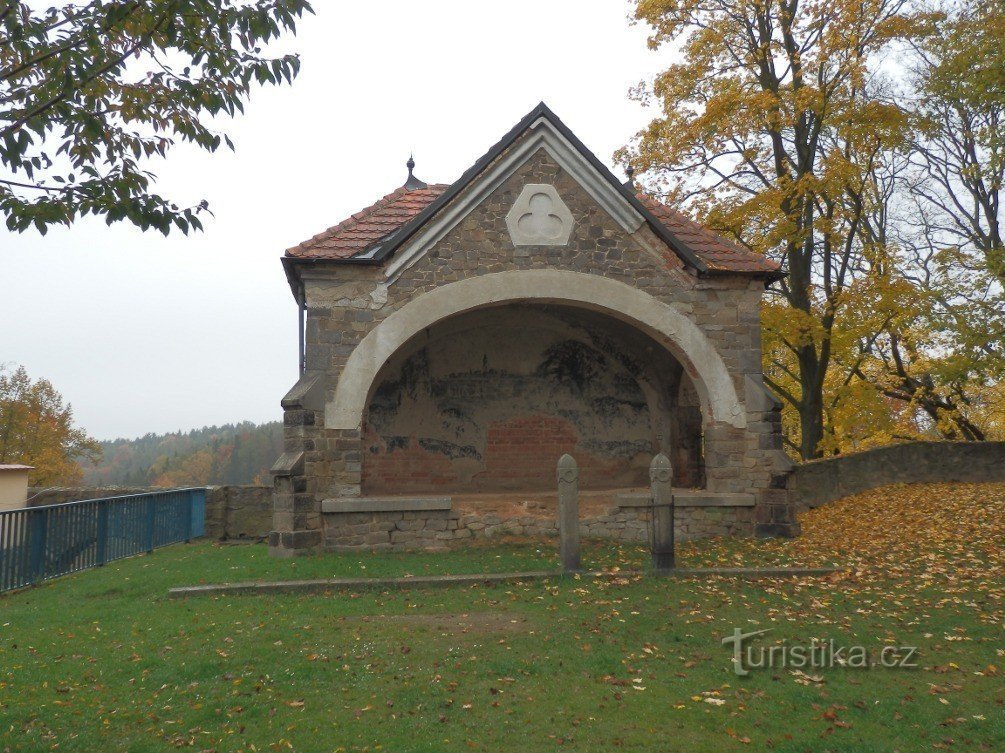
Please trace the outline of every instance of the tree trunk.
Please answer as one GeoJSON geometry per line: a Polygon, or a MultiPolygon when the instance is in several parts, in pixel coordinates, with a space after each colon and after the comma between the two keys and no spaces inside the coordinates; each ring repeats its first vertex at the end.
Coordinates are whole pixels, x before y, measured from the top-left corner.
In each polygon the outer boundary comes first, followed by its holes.
{"type": "Polygon", "coordinates": [[[824,432],[823,409],[823,381],[821,373],[821,366],[816,349],[812,344],[799,349],[798,358],[800,374],[801,399],[798,408],[800,419],[800,455],[803,460],[810,460],[821,456],[820,447],[824,432]]]}

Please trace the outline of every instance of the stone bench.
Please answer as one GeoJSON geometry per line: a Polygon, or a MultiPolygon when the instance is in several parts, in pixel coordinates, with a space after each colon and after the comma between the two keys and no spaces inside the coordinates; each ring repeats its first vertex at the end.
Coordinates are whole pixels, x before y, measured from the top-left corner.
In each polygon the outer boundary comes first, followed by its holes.
{"type": "MultiPolygon", "coordinates": [[[[680,489],[673,492],[674,504],[679,507],[755,507],[755,498],[753,494],[716,492],[694,489],[680,489]]],[[[617,506],[621,508],[629,508],[648,507],[650,503],[650,495],[646,492],[628,492],[618,494],[616,498],[617,506]]]]}
{"type": "Polygon", "coordinates": [[[365,513],[388,512],[447,511],[452,510],[452,497],[343,497],[322,500],[322,513],[365,513]]]}

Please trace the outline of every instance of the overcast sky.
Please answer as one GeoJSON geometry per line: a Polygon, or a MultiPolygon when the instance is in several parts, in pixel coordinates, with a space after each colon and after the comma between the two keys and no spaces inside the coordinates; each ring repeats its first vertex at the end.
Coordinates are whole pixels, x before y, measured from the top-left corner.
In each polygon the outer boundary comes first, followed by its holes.
{"type": "Polygon", "coordinates": [[[375,201],[404,182],[406,157],[414,149],[417,175],[428,182],[451,183],[541,99],[609,166],[612,154],[652,116],[627,96],[630,87],[667,65],[667,55],[646,49],[646,28],[628,24],[629,5],[622,0],[512,0],[504,5],[441,0],[338,3],[317,0],[317,15],[306,19],[291,46],[302,54],[302,72],[292,87],[256,90],[243,118],[223,124],[237,145],[236,153],[207,154],[177,148],[166,162],[152,163],[160,192],[187,203],[207,198],[216,217],[206,219],[206,232],[186,238],[87,221],[48,234],[0,235],[0,364],[23,364],[33,377],[47,377],[73,406],[78,424],[100,440],[248,420],[259,422],[281,418],[280,399],[297,379],[296,307],[278,261],[283,251],[375,201]]]}

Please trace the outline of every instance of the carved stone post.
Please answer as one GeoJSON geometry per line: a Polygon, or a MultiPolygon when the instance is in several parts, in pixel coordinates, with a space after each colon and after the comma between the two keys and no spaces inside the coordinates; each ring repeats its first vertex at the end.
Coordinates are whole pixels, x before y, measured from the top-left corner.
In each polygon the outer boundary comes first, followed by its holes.
{"type": "Polygon", "coordinates": [[[653,533],[652,546],[653,566],[656,571],[671,570],[675,565],[674,540],[674,504],[672,490],[672,468],[669,458],[661,452],[653,458],[650,468],[652,516],[652,529],[653,533]]]}
{"type": "Polygon", "coordinates": [[[560,542],[560,553],[563,571],[568,572],[578,571],[581,566],[579,527],[578,482],[578,470],[575,460],[568,453],[559,458],[557,469],[558,491],[558,522],[560,542]]]}

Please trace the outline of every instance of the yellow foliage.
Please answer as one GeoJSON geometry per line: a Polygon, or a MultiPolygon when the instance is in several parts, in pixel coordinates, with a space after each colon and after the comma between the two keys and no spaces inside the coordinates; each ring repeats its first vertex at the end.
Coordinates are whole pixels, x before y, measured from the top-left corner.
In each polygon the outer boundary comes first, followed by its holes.
{"type": "Polygon", "coordinates": [[[46,379],[32,381],[22,366],[8,374],[0,370],[0,463],[23,463],[34,467],[29,476],[29,482],[35,486],[72,485],[79,482],[83,472],[76,462],[78,458],[97,459],[100,455],[100,446],[82,430],[74,427],[71,406],[63,404],[63,398],[46,379]]]}
{"type": "MultiPolygon", "coordinates": [[[[770,292],[762,316],[766,381],[783,400],[786,438],[802,457],[853,450],[897,439],[924,436],[978,438],[1001,428],[1001,344],[986,341],[1005,331],[1002,290],[975,273],[974,253],[940,249],[934,258],[943,271],[933,278],[890,239],[906,237],[890,218],[897,208],[890,199],[905,182],[906,155],[913,154],[925,120],[898,101],[877,62],[898,41],[918,49],[952,40],[953,53],[929,49],[933,60],[944,55],[943,85],[950,89],[965,72],[1002,56],[985,29],[1000,28],[1005,14],[978,3],[950,24],[945,13],[928,13],[903,0],[814,0],[788,5],[762,0],[636,0],[635,17],[651,27],[650,47],[673,46],[683,57],[640,91],[640,99],[656,98],[662,113],[617,156],[645,174],[649,185],[701,221],[751,249],[779,260],[789,275],[770,292]]],[[[972,76],[981,102],[1005,80],[1001,68],[972,76]]],[[[988,184],[1000,185],[998,138],[978,134],[989,146],[988,184]]],[[[987,250],[985,266],[993,268],[1001,252],[987,250]]],[[[922,242],[915,255],[925,257],[928,246],[922,242]]]]}

